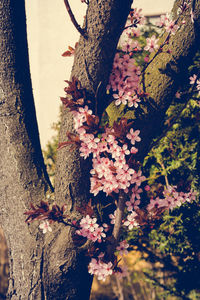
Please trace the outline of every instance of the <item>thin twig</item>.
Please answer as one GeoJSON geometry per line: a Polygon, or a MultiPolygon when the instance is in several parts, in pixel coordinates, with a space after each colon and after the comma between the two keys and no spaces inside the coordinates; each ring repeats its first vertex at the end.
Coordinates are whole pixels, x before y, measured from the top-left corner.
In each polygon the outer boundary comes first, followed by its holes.
{"type": "Polygon", "coordinates": [[[108,246],[106,251],[109,259],[112,259],[117,245],[119,241],[121,228],[122,224],[123,217],[125,206],[125,193],[122,191],[119,192],[119,197],[116,212],[115,222],[114,226],[111,239],[111,243],[108,246]]]}
{"type": "Polygon", "coordinates": [[[114,237],[116,244],[118,243],[120,235],[120,231],[122,223],[123,216],[124,212],[125,204],[125,195],[121,190],[119,193],[118,205],[116,211],[115,225],[114,226],[112,236],[114,237]]]}
{"type": "Polygon", "coordinates": [[[82,36],[87,39],[87,35],[84,29],[81,28],[79,24],[78,24],[72,11],[69,4],[68,0],[64,0],[65,5],[71,20],[75,27],[82,36]]]}
{"type": "Polygon", "coordinates": [[[74,228],[79,229],[79,226],[77,226],[71,223],[66,222],[63,220],[61,220],[57,222],[64,224],[65,226],[69,226],[74,228]]]}
{"type": "Polygon", "coordinates": [[[164,176],[167,188],[169,185],[169,183],[167,175],[167,171],[163,162],[159,159],[157,159],[157,161],[160,165],[163,170],[164,174],[164,176]]]}
{"type": "Polygon", "coordinates": [[[95,94],[95,115],[98,115],[98,95],[99,89],[102,83],[102,81],[100,81],[97,87],[95,94]]]}

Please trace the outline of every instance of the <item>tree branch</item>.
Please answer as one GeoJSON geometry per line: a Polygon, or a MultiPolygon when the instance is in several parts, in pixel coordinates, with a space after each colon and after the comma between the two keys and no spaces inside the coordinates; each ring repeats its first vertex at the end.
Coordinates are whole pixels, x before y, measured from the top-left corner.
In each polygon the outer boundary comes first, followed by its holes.
{"type": "Polygon", "coordinates": [[[118,203],[117,207],[116,212],[115,224],[113,230],[112,236],[114,237],[116,245],[119,241],[120,233],[120,231],[122,224],[123,217],[124,213],[125,205],[125,194],[122,190],[121,192],[120,190],[119,195],[118,203]]]}
{"type": "Polygon", "coordinates": [[[83,37],[87,39],[87,35],[84,29],[83,30],[77,22],[73,13],[69,4],[69,1],[68,0],[64,0],[65,5],[68,13],[73,24],[78,31],[83,37]]]}
{"type": "MultiPolygon", "coordinates": [[[[200,28],[200,3],[196,1],[195,12],[196,18],[193,24],[190,18],[182,27],[182,19],[180,18],[177,24],[180,25],[180,29],[169,39],[169,43],[165,44],[161,53],[154,58],[145,70],[144,76],[146,91],[151,102],[154,103],[154,106],[147,105],[147,102],[141,104],[140,108],[141,112],[137,118],[134,114],[135,124],[134,126],[140,130],[141,141],[138,145],[138,152],[135,158],[142,162],[150,149],[150,146],[154,138],[162,134],[165,118],[165,114],[175,96],[176,93],[180,86],[189,83],[188,68],[196,52],[199,48],[200,28]]],[[[175,2],[173,10],[175,16],[179,5],[181,4],[181,0],[175,2]]],[[[166,38],[164,35],[161,40],[166,38]]]]}

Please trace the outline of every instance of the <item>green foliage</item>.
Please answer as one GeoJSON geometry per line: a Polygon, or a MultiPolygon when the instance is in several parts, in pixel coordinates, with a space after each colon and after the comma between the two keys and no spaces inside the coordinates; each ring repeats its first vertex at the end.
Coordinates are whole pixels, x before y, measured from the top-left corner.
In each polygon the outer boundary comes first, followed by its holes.
{"type": "MultiPolygon", "coordinates": [[[[166,292],[165,297],[168,294],[177,296],[183,299],[197,299],[194,297],[199,297],[200,277],[200,209],[199,200],[192,203],[187,203],[169,213],[166,212],[161,220],[157,221],[152,229],[142,230],[136,230],[131,233],[129,238],[138,250],[148,254],[147,260],[153,263],[160,262],[161,265],[150,272],[145,273],[154,283],[164,288],[166,292]],[[156,278],[160,269],[167,279],[163,281],[163,276],[156,278]]],[[[151,186],[156,195],[161,185],[176,185],[179,191],[188,192],[191,187],[199,192],[199,185],[200,181],[199,174],[199,150],[200,122],[199,124],[200,109],[199,104],[195,100],[190,100],[187,105],[179,103],[178,104],[176,98],[166,113],[166,133],[164,137],[158,139],[156,144],[151,150],[144,161],[143,172],[148,178],[148,182],[151,186]],[[169,123],[173,121],[173,126],[169,123]]]]}
{"type": "Polygon", "coordinates": [[[47,143],[46,147],[43,151],[44,160],[46,165],[49,176],[52,183],[53,184],[54,184],[55,168],[55,164],[56,156],[58,145],[58,135],[60,124],[60,122],[56,123],[51,127],[55,130],[56,134],[52,137],[52,140],[47,143]]]}
{"type": "Polygon", "coordinates": [[[194,188],[198,189],[199,175],[197,163],[198,163],[199,143],[200,123],[199,125],[200,108],[196,101],[190,100],[185,108],[179,116],[179,114],[184,104],[174,103],[168,110],[166,116],[166,124],[170,125],[170,120],[176,119],[176,121],[163,138],[158,142],[157,147],[153,147],[144,161],[144,168],[146,175],[149,179],[149,183],[152,184],[156,181],[162,183],[165,176],[167,176],[168,180],[171,185],[177,185],[186,191],[190,188],[190,184],[194,188]]]}

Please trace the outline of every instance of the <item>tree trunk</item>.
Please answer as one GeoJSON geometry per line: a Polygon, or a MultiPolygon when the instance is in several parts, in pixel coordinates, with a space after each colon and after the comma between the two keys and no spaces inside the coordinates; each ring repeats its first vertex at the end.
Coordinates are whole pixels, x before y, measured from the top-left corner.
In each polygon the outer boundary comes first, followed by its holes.
{"type": "Polygon", "coordinates": [[[41,249],[42,242],[41,235],[34,226],[26,226],[25,221],[24,211],[30,207],[30,202],[36,203],[44,198],[45,194],[48,190],[49,186],[41,151],[32,92],[29,69],[26,32],[24,0],[0,0],[0,33],[1,47],[0,70],[0,147],[1,151],[0,162],[0,223],[4,231],[9,251],[9,267],[10,277],[9,282],[8,299],[32,299],[42,299],[41,294],[41,264],[40,259],[42,254],[41,249]]]}
{"type": "MultiPolygon", "coordinates": [[[[60,300],[64,299],[77,300],[89,298],[92,277],[87,272],[88,259],[84,250],[75,246],[72,239],[73,229],[55,224],[53,233],[47,234],[45,241],[35,225],[27,226],[24,222],[25,218],[23,214],[29,207],[30,202],[37,203],[45,199],[47,193],[51,193],[49,180],[44,165],[40,146],[29,72],[24,5],[24,0],[0,0],[0,27],[1,49],[0,72],[0,133],[1,137],[0,144],[1,153],[0,160],[0,203],[1,207],[0,216],[0,222],[5,234],[9,250],[10,281],[7,299],[45,299],[60,300]]],[[[131,4],[132,0],[90,0],[86,17],[85,28],[88,39],[81,37],[76,53],[72,74],[81,81],[82,86],[86,88],[90,98],[97,92],[98,107],[98,114],[101,115],[107,105],[105,90],[108,80],[118,39],[123,29],[131,4]]],[[[147,152],[152,139],[155,135],[154,126],[160,127],[163,122],[163,116],[179,83],[184,68],[182,62],[184,57],[184,65],[188,64],[198,45],[199,37],[199,2],[194,1],[196,18],[194,25],[187,21],[183,30],[170,39],[171,55],[165,54],[160,54],[145,72],[145,81],[146,89],[157,106],[148,106],[135,123],[136,128],[140,128],[143,140],[140,144],[141,160],[147,152]],[[175,69],[176,75],[165,73],[169,65],[174,68],[173,57],[175,58],[175,69]],[[162,73],[158,70],[160,55],[164,55],[161,63],[162,73]]],[[[69,216],[76,219],[81,217],[76,208],[89,200],[89,163],[80,159],[78,149],[71,151],[67,147],[58,151],[56,167],[55,201],[59,204],[67,203],[69,216]]],[[[60,141],[66,141],[66,131],[74,130],[72,116],[67,111],[63,109],[60,136],[60,141]]]]}

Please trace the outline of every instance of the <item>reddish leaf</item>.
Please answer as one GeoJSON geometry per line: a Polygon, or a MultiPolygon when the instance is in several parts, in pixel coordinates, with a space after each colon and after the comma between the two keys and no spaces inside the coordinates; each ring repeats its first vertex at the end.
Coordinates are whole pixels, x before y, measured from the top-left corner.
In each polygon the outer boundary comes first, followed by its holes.
{"type": "Polygon", "coordinates": [[[122,118],[118,124],[116,121],[115,121],[113,125],[114,133],[113,133],[115,137],[119,138],[123,142],[126,137],[126,135],[134,122],[132,122],[128,123],[126,118],[122,118]]]}
{"type": "Polygon", "coordinates": [[[94,215],[94,210],[91,203],[92,200],[90,199],[88,203],[89,204],[85,204],[81,207],[77,207],[77,211],[79,211],[82,215],[86,216],[87,215],[91,216],[90,217],[94,215]]]}
{"type": "Polygon", "coordinates": [[[65,57],[69,57],[73,55],[74,55],[75,51],[76,48],[78,43],[76,43],[75,46],[75,48],[74,48],[70,46],[68,46],[68,50],[63,53],[62,56],[65,57]]]}
{"type": "Polygon", "coordinates": [[[64,213],[65,209],[65,205],[64,204],[61,208],[57,205],[56,204],[52,206],[52,210],[49,206],[48,202],[42,201],[41,200],[40,205],[37,205],[37,209],[33,204],[30,205],[32,209],[24,213],[24,214],[29,216],[27,218],[24,222],[29,223],[35,220],[43,220],[47,219],[51,222],[55,222],[55,221],[59,222],[63,221],[63,219],[67,217],[64,213]]]}
{"type": "Polygon", "coordinates": [[[65,51],[62,55],[64,57],[69,57],[73,55],[74,54],[70,51],[69,50],[65,51]]]}

